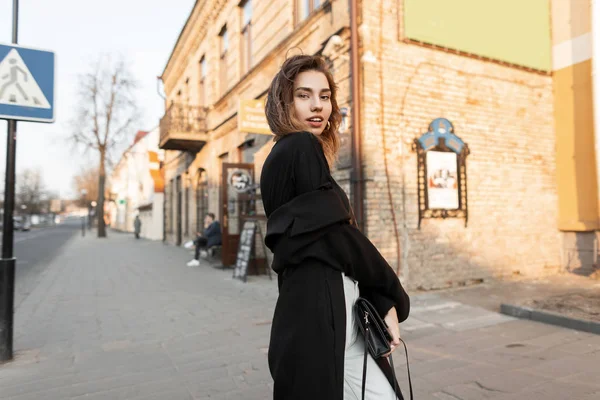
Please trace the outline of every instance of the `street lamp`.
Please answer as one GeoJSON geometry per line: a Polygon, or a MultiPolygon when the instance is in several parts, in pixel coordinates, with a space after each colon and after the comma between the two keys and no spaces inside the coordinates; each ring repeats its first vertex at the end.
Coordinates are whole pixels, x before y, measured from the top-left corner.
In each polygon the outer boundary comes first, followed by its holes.
{"type": "Polygon", "coordinates": [[[90,204],[90,208],[88,213],[90,216],[89,226],[90,230],[93,224],[93,220],[96,216],[97,215],[95,207],[97,206],[97,202],[96,201],[92,201],[90,204]]]}
{"type": "MultiPolygon", "coordinates": [[[[87,193],[88,193],[86,189],[81,189],[80,193],[82,198],[81,201],[82,206],[85,206],[87,202],[87,193]]],[[[82,215],[81,217],[82,225],[82,236],[85,236],[86,215],[82,215]]],[[[89,218],[89,208],[88,210],[88,214],[87,218],[89,218]]]]}

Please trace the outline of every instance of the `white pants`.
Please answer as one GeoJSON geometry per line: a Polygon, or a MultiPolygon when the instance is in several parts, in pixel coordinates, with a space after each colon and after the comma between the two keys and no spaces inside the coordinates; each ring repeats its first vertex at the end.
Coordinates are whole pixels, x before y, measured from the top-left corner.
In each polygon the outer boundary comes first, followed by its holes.
{"type": "MultiPolygon", "coordinates": [[[[359,296],[359,291],[358,282],[346,276],[342,272],[346,307],[346,339],[344,369],[344,400],[361,400],[362,390],[362,380],[364,356],[364,340],[358,329],[353,309],[355,303],[359,296]]],[[[396,399],[393,388],[383,373],[369,353],[367,360],[367,371],[365,397],[366,400],[392,400],[396,399]]]]}

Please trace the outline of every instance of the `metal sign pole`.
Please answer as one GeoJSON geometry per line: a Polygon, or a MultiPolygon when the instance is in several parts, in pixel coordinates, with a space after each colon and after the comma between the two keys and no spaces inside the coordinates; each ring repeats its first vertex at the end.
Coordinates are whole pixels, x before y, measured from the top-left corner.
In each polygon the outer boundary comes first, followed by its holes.
{"type": "MultiPolygon", "coordinates": [[[[16,261],[13,254],[14,237],[13,215],[15,199],[15,173],[17,120],[9,120],[7,132],[7,152],[5,178],[5,192],[3,222],[2,255],[0,262],[0,362],[11,360],[13,356],[13,334],[15,267],[16,261]]],[[[18,43],[18,0],[13,0],[13,20],[12,41],[14,45],[18,43]]]]}

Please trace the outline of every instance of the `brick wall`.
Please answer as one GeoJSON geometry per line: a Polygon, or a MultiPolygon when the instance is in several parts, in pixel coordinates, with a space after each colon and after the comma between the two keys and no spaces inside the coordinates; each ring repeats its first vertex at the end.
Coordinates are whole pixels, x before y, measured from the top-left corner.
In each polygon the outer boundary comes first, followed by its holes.
{"type": "Polygon", "coordinates": [[[366,184],[365,199],[367,234],[396,269],[400,258],[402,276],[412,287],[435,288],[465,284],[483,279],[516,275],[538,276],[556,271],[560,264],[560,237],[556,227],[557,199],[555,180],[555,135],[553,125],[551,77],[448,52],[405,43],[401,39],[401,1],[377,0],[362,6],[361,44],[363,53],[363,149],[366,184]],[[418,230],[416,154],[411,151],[411,142],[427,130],[429,123],[437,117],[447,118],[454,124],[455,132],[470,146],[471,154],[467,160],[469,222],[466,228],[463,220],[427,219],[418,230]],[[384,154],[387,158],[387,175],[384,154]]]}

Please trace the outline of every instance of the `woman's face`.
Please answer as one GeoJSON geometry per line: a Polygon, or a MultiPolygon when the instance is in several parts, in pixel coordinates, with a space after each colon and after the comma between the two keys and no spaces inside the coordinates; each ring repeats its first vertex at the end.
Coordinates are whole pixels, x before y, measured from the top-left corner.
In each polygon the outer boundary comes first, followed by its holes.
{"type": "Polygon", "coordinates": [[[296,78],[294,84],[294,104],[295,116],[302,125],[305,130],[319,136],[326,128],[332,109],[331,98],[331,90],[327,78],[322,72],[312,70],[299,73],[296,78]]]}

